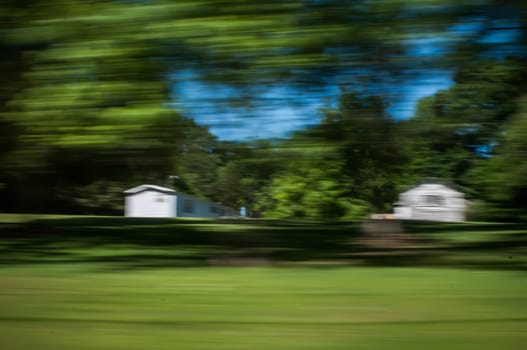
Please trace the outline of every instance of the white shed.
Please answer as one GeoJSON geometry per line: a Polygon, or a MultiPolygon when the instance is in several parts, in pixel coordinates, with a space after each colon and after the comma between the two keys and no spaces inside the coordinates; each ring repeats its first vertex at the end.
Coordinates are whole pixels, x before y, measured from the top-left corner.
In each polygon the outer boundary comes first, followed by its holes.
{"type": "Polygon", "coordinates": [[[195,217],[212,218],[226,216],[238,216],[235,210],[213,202],[195,197],[187,194],[181,193],[169,188],[153,185],[144,184],[124,191],[125,197],[125,216],[130,217],[195,217]]]}
{"type": "Polygon", "coordinates": [[[422,220],[452,222],[461,222],[465,221],[466,202],[464,198],[464,194],[442,184],[432,183],[420,185],[400,194],[399,201],[394,209],[394,216],[396,219],[409,220],[422,220]]]}

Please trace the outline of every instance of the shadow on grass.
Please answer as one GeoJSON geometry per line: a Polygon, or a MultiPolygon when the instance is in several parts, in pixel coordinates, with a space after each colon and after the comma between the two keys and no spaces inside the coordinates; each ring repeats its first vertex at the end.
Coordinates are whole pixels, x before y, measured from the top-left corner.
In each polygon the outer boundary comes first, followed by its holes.
{"type": "Polygon", "coordinates": [[[272,260],[301,261],[315,259],[329,259],[354,249],[347,241],[359,233],[358,223],[305,223],[294,221],[212,220],[140,219],[124,218],[65,218],[33,220],[26,223],[0,223],[0,262],[5,264],[46,262],[53,263],[61,263],[65,262],[116,265],[132,267],[149,266],[201,266],[205,264],[262,264],[272,260]]]}
{"type": "Polygon", "coordinates": [[[482,222],[452,223],[441,223],[425,221],[405,221],[403,224],[404,231],[410,233],[416,233],[431,232],[443,234],[449,234],[469,233],[473,232],[477,233],[491,231],[489,232],[504,231],[513,231],[520,230],[527,233],[527,223],[504,223],[482,222]]]}
{"type": "Polygon", "coordinates": [[[0,265],[45,263],[54,264],[72,263],[83,264],[92,268],[117,269],[149,268],[224,265],[230,266],[292,264],[318,266],[340,266],[357,265],[380,266],[439,266],[470,267],[490,269],[527,269],[527,259],[520,258],[518,251],[527,247],[527,235],[508,235],[507,230],[516,232],[527,229],[523,224],[457,224],[413,223],[372,225],[368,223],[368,230],[364,230],[364,222],[335,222],[276,220],[201,220],[145,219],[110,217],[74,217],[64,218],[36,219],[25,222],[4,222],[0,224],[0,265]],[[489,241],[453,242],[448,239],[451,234],[486,234],[493,231],[500,232],[499,238],[489,241]],[[433,232],[435,237],[423,239],[420,234],[433,232]],[[383,227],[382,232],[376,232],[376,227],[383,227]],[[395,227],[392,232],[385,227],[395,227]]]}

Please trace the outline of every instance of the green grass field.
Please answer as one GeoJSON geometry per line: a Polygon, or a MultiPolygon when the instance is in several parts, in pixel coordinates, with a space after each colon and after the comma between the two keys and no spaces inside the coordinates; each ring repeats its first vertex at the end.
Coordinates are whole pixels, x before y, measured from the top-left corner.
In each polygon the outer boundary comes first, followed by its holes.
{"type": "Polygon", "coordinates": [[[451,224],[407,223],[393,232],[364,234],[359,222],[326,223],[282,221],[132,220],[120,218],[54,217],[0,215],[0,349],[364,349],[524,349],[527,339],[526,226],[521,224],[451,224]]]}

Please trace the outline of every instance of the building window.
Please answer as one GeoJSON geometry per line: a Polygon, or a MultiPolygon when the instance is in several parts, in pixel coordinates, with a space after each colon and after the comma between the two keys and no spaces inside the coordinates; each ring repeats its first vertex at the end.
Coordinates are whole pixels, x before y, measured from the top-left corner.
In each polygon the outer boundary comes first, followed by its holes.
{"type": "Polygon", "coordinates": [[[217,213],[217,207],[213,205],[211,205],[210,208],[210,212],[213,213],[217,213]]]}
{"type": "Polygon", "coordinates": [[[443,196],[437,195],[425,195],[424,198],[424,204],[428,206],[444,206],[445,202],[443,196]]]}
{"type": "Polygon", "coordinates": [[[188,213],[192,213],[193,211],[193,201],[189,199],[185,199],[183,203],[183,212],[188,213]]]}

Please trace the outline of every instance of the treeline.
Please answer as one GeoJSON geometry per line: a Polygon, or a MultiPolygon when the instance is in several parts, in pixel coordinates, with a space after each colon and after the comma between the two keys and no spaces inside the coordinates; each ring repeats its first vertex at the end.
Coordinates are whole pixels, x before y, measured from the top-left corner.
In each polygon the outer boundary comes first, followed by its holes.
{"type": "Polygon", "coordinates": [[[432,96],[420,99],[415,117],[405,121],[397,121],[387,114],[383,97],[343,90],[337,108],[325,110],[320,124],[295,134],[289,139],[268,147],[263,156],[243,158],[227,165],[228,173],[222,172],[222,177],[231,174],[242,174],[229,178],[235,182],[223,181],[220,187],[229,193],[245,192],[245,203],[270,217],[359,218],[373,212],[390,212],[399,192],[423,181],[438,181],[458,187],[470,201],[469,218],[476,220],[527,220],[527,108],[525,90],[527,82],[527,66],[522,59],[476,61],[462,67],[454,74],[455,85],[432,96]],[[251,165],[264,164],[268,172],[263,174],[251,165]]]}
{"type": "MultiPolygon", "coordinates": [[[[235,208],[245,206],[254,214],[268,217],[341,218],[359,218],[373,212],[390,212],[399,192],[423,180],[437,180],[458,185],[471,202],[471,214],[474,219],[490,219],[523,220],[527,211],[527,163],[527,117],[525,87],[527,80],[527,67],[522,60],[487,60],[471,63],[457,72],[454,86],[420,101],[414,118],[404,121],[394,120],[386,111],[386,104],[381,97],[342,89],[337,108],[326,109],[320,124],[298,132],[287,139],[246,142],[220,142],[204,128],[172,111],[166,111],[134,131],[116,132],[111,142],[104,137],[93,143],[60,143],[57,137],[66,137],[48,129],[41,139],[31,141],[31,130],[25,131],[21,125],[6,123],[3,152],[2,173],[3,211],[22,211],[97,213],[120,213],[122,209],[122,190],[140,183],[167,184],[167,175],[176,174],[180,177],[175,183],[178,190],[209,198],[235,208]]],[[[82,137],[86,135],[71,134],[67,137],[82,137]]]]}
{"type": "Polygon", "coordinates": [[[513,23],[524,38],[524,5],[513,2],[455,2],[438,10],[425,1],[406,6],[403,2],[388,0],[369,2],[329,1],[272,1],[257,5],[243,0],[214,1],[165,1],[5,0],[0,6],[0,211],[114,214],[122,213],[122,190],[141,183],[166,184],[168,175],[178,175],[177,189],[236,207],[246,206],[252,214],[273,217],[323,217],[356,218],[371,212],[389,211],[400,190],[430,177],[460,185],[481,218],[525,220],[526,198],[526,68],[522,59],[482,59],[491,44],[480,39],[492,34],[502,14],[516,13],[513,23]],[[483,24],[474,36],[466,34],[450,46],[451,54],[440,57],[443,65],[456,68],[455,86],[420,101],[415,117],[407,121],[394,121],[386,110],[388,99],[373,89],[342,88],[337,107],[324,110],[321,122],[286,139],[242,143],[218,141],[209,131],[177,111],[177,99],[171,87],[176,72],[192,68],[206,81],[232,85],[254,94],[252,87],[279,82],[307,88],[328,84],[328,77],[349,76],[350,86],[370,86],[426,59],[426,65],[433,65],[432,59],[403,54],[413,34],[434,35],[464,21],[477,19],[483,24]]]}

